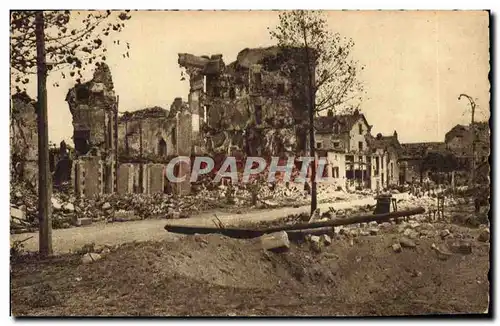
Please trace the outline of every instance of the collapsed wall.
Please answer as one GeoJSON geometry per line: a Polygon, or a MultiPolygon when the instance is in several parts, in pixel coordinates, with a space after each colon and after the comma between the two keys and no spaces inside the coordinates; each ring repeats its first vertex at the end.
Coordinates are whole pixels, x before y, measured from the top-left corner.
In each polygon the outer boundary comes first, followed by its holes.
{"type": "Polygon", "coordinates": [[[160,107],[153,107],[131,112],[126,112],[119,118],[118,127],[118,149],[120,162],[141,162],[146,161],[160,163],[167,163],[170,159],[178,154],[178,148],[187,146],[188,152],[184,154],[190,156],[191,144],[179,146],[179,142],[183,142],[188,137],[191,132],[191,117],[187,102],[183,102],[181,98],[176,98],[171,105],[170,110],[166,110],[160,107]],[[186,123],[181,123],[180,118],[184,119],[186,123]],[[184,126],[187,125],[187,131],[184,126]]]}
{"type": "Polygon", "coordinates": [[[66,98],[72,117],[72,122],[74,130],[73,135],[73,139],[77,155],[86,155],[91,150],[98,153],[109,154],[114,151],[115,122],[117,110],[117,101],[114,90],[110,69],[106,64],[102,63],[97,66],[91,81],[82,84],[78,84],[73,88],[68,91],[66,98]]]}
{"type": "Polygon", "coordinates": [[[192,112],[198,112],[201,126],[198,138],[203,145],[199,151],[211,154],[225,153],[231,155],[243,154],[253,156],[280,156],[295,155],[306,150],[306,129],[303,124],[307,119],[307,101],[305,89],[305,66],[300,64],[302,55],[296,48],[284,50],[277,47],[245,49],[239,53],[235,62],[225,66],[221,55],[203,56],[195,56],[191,54],[179,54],[178,64],[185,69],[190,78],[190,87],[189,102],[192,112]]]}
{"type": "Polygon", "coordinates": [[[85,83],[79,83],[68,91],[66,98],[72,117],[73,131],[73,139],[75,147],[75,154],[78,159],[75,163],[74,178],[77,193],[83,193],[88,196],[114,192],[116,188],[117,154],[116,148],[117,134],[117,116],[118,110],[110,68],[105,63],[100,63],[96,68],[92,80],[85,83]]]}
{"type": "Polygon", "coordinates": [[[36,186],[38,182],[38,141],[37,126],[36,101],[32,99],[25,93],[18,93],[12,96],[11,101],[10,134],[11,162],[11,168],[13,173],[13,177],[29,182],[31,185],[36,186]]]}

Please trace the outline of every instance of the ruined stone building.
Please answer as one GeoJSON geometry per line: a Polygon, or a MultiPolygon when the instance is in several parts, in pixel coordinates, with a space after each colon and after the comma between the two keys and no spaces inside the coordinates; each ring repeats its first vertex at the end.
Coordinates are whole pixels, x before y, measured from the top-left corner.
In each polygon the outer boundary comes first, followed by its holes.
{"type": "MultiPolygon", "coordinates": [[[[32,185],[35,189],[38,182],[38,139],[37,116],[35,109],[37,105],[36,101],[32,99],[24,92],[13,95],[11,99],[10,133],[11,165],[14,179],[25,181],[32,185]]],[[[55,186],[70,181],[71,175],[72,160],[70,153],[71,148],[67,147],[65,143],[61,142],[59,148],[54,145],[49,148],[49,169],[52,174],[52,179],[55,186]]]]}
{"type": "MultiPolygon", "coordinates": [[[[192,150],[191,136],[192,132],[192,122],[191,113],[187,103],[183,102],[181,98],[176,98],[168,110],[156,107],[125,113],[119,118],[118,127],[118,145],[119,161],[123,166],[123,171],[127,168],[130,174],[134,170],[141,171],[143,163],[156,163],[150,166],[151,169],[161,170],[175,156],[191,156],[192,150]]],[[[150,173],[143,182],[143,172],[138,172],[130,186],[136,192],[142,187],[153,192],[166,191],[167,181],[162,174],[162,180],[158,180],[157,175],[150,173]],[[149,182],[149,186],[142,184],[149,182]]],[[[185,192],[187,186],[185,185],[177,191],[185,192]]],[[[188,171],[184,170],[176,173],[184,174],[188,171]]]]}
{"type": "Polygon", "coordinates": [[[235,155],[239,153],[250,156],[284,156],[304,152],[306,148],[306,130],[302,123],[307,120],[306,92],[304,78],[307,65],[301,64],[302,50],[294,48],[286,50],[275,47],[265,48],[245,49],[238,54],[236,61],[226,65],[221,55],[197,56],[190,54],[179,54],[179,64],[186,69],[190,82],[189,105],[193,114],[193,129],[196,146],[195,153],[202,153],[235,155]]]}
{"type": "MultiPolygon", "coordinates": [[[[74,129],[73,137],[76,157],[73,179],[77,193],[87,196],[116,192],[123,193],[154,193],[166,191],[165,167],[173,156],[190,156],[192,151],[192,117],[188,106],[179,98],[175,99],[169,111],[156,107],[125,113],[119,116],[118,111],[118,98],[115,94],[110,68],[105,64],[100,64],[96,69],[92,79],[69,90],[66,99],[73,117],[72,121],[74,129]]],[[[184,183],[170,189],[179,193],[189,192],[188,186],[184,183]]],[[[186,174],[190,167],[181,166],[177,172],[180,176],[186,174]]]]}
{"type": "Polygon", "coordinates": [[[85,83],[78,84],[68,91],[66,98],[72,117],[73,131],[73,140],[76,154],[79,159],[75,168],[76,185],[80,185],[82,180],[96,180],[84,184],[79,191],[87,194],[112,193],[116,189],[117,153],[117,125],[118,107],[113,84],[109,67],[104,63],[97,66],[92,79],[85,83]]]}
{"type": "MultiPolygon", "coordinates": [[[[453,152],[453,153],[458,159],[462,161],[463,165],[467,166],[472,154],[472,145],[474,137],[474,133],[470,125],[462,125],[458,124],[452,128],[449,132],[446,133],[445,138],[446,147],[453,152]]],[[[488,122],[476,122],[473,126],[475,130],[475,159],[478,164],[489,160],[488,159],[490,154],[490,130],[488,122]]]]}
{"type": "Polygon", "coordinates": [[[15,177],[26,181],[35,186],[38,182],[38,143],[36,106],[36,102],[25,93],[18,93],[12,96],[11,101],[10,130],[11,166],[15,177]]]}

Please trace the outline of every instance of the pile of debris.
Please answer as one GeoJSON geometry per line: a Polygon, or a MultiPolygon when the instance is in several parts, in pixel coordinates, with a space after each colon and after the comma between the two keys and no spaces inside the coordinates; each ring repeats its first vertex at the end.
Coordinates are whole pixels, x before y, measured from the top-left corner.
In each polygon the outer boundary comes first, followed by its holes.
{"type": "Polygon", "coordinates": [[[37,210],[38,198],[36,190],[29,183],[12,183],[10,189],[11,213],[10,224],[11,230],[15,233],[29,232],[37,227],[38,219],[37,210]]]}

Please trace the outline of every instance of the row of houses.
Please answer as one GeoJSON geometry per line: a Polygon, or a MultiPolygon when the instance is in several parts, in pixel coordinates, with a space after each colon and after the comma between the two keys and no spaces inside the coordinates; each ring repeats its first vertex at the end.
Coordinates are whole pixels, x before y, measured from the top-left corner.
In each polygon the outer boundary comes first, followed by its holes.
{"type": "Polygon", "coordinates": [[[348,188],[369,188],[375,190],[415,182],[421,182],[435,174],[462,171],[468,173],[473,157],[478,170],[478,174],[489,174],[490,134],[488,122],[478,122],[471,126],[458,125],[452,128],[445,136],[445,142],[409,143],[399,143],[397,131],[387,137],[379,133],[374,137],[371,133],[372,126],[368,122],[365,115],[355,110],[351,115],[333,115],[331,112],[326,116],[316,118],[316,146],[317,156],[327,159],[326,175],[341,186],[348,188]],[[473,142],[475,150],[472,155],[473,142]]]}

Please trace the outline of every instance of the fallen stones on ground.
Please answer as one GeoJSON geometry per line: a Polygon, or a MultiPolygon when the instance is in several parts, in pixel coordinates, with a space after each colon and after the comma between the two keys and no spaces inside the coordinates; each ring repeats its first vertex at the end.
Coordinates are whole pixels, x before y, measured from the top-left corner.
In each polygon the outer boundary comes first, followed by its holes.
{"type": "Polygon", "coordinates": [[[115,212],[113,218],[111,219],[115,222],[123,222],[130,221],[138,220],[142,219],[140,217],[136,215],[134,211],[128,211],[120,210],[115,212]]]}
{"type": "Polygon", "coordinates": [[[451,232],[447,229],[445,229],[440,232],[440,236],[443,240],[444,239],[451,235],[451,232]]]}
{"type": "Polygon", "coordinates": [[[446,260],[452,256],[452,253],[447,252],[443,250],[438,247],[433,243],[431,246],[431,250],[432,249],[435,251],[438,258],[438,259],[442,260],[446,260]]]}
{"type": "Polygon", "coordinates": [[[25,214],[22,210],[17,208],[11,207],[10,210],[11,217],[20,220],[24,220],[25,218],[25,214]]]}
{"type": "Polygon", "coordinates": [[[327,246],[329,246],[332,242],[332,241],[331,237],[325,234],[324,234],[322,235],[321,236],[321,241],[327,246]]]}
{"type": "Polygon", "coordinates": [[[399,243],[402,247],[407,248],[415,248],[416,246],[416,242],[406,237],[402,237],[399,239],[399,243]]]}
{"type": "Polygon", "coordinates": [[[452,242],[448,243],[448,247],[450,250],[452,252],[460,254],[471,254],[472,252],[472,247],[470,242],[465,240],[457,240],[452,242]]]}
{"type": "Polygon", "coordinates": [[[400,244],[398,243],[396,243],[392,245],[392,248],[394,252],[398,253],[402,251],[402,248],[400,244]]]}
{"type": "Polygon", "coordinates": [[[309,237],[309,239],[311,247],[312,250],[319,253],[322,249],[321,239],[319,236],[313,235],[309,237]]]}
{"type": "Polygon", "coordinates": [[[71,203],[64,203],[62,207],[62,210],[66,211],[71,212],[75,211],[75,206],[71,203]]]}
{"type": "Polygon", "coordinates": [[[261,243],[262,248],[266,250],[285,250],[289,249],[290,245],[290,244],[287,233],[284,231],[279,231],[281,232],[277,232],[263,235],[260,237],[261,243]]]}
{"type": "Polygon", "coordinates": [[[312,222],[317,221],[321,219],[321,212],[319,208],[315,208],[317,209],[312,213],[310,217],[309,222],[312,222]]]}
{"type": "Polygon", "coordinates": [[[100,254],[93,252],[92,253],[88,253],[84,254],[81,260],[82,263],[84,264],[88,264],[96,261],[102,259],[102,257],[100,254]]]}
{"type": "Polygon", "coordinates": [[[73,224],[75,226],[84,226],[92,224],[92,218],[80,218],[76,217],[75,219],[74,217],[73,224]]]}
{"type": "Polygon", "coordinates": [[[419,232],[416,231],[412,229],[409,228],[404,230],[403,235],[408,238],[415,239],[419,237],[419,232]]]}
{"type": "Polygon", "coordinates": [[[486,228],[485,227],[480,233],[477,239],[478,241],[482,242],[486,242],[490,241],[490,230],[486,228]]]}
{"type": "Polygon", "coordinates": [[[54,210],[58,210],[62,209],[62,205],[60,201],[57,198],[53,197],[51,199],[51,203],[54,210]]]}

